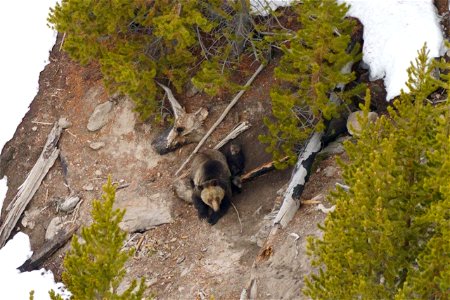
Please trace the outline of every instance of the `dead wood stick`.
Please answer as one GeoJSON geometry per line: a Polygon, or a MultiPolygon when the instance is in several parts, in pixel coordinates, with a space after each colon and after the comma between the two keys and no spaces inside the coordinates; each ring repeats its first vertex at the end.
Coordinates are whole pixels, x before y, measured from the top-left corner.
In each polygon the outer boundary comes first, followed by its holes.
{"type": "Polygon", "coordinates": [[[74,134],[68,130],[66,130],[70,135],[76,138],[77,138],[77,135],[74,134]]]}
{"type": "Polygon", "coordinates": [[[59,249],[65,245],[67,241],[71,238],[79,226],[73,226],[69,229],[60,231],[53,240],[45,244],[42,248],[37,251],[35,251],[31,258],[27,260],[18,268],[21,272],[30,271],[37,269],[53,254],[59,249]]]}
{"type": "Polygon", "coordinates": [[[233,106],[234,106],[247,89],[252,83],[258,74],[264,69],[265,65],[261,64],[259,67],[247,82],[244,86],[244,88],[237,94],[226,108],[222,114],[218,119],[212,126],[201,140],[194,150],[181,166],[176,172],[175,175],[177,176],[179,173],[188,163],[206,141],[207,139],[216,128],[224,119],[233,106]]]}
{"type": "Polygon", "coordinates": [[[61,43],[60,44],[59,50],[60,52],[62,48],[65,40],[66,34],[66,32],[64,32],[61,43]]]}
{"type": "Polygon", "coordinates": [[[145,238],[145,233],[139,240],[136,246],[135,251],[135,257],[137,256],[139,251],[140,251],[140,249],[145,238]]]}
{"type": "Polygon", "coordinates": [[[45,125],[53,125],[53,123],[47,122],[36,121],[32,121],[30,122],[34,124],[45,125]]]}
{"type": "Polygon", "coordinates": [[[176,119],[178,119],[181,114],[186,113],[184,109],[178,101],[177,101],[172,92],[168,87],[158,82],[156,82],[165,92],[171,105],[175,118],[176,119]]]}
{"type": "MultiPolygon", "coordinates": [[[[261,165],[246,173],[241,176],[242,183],[250,181],[271,171],[275,169],[275,165],[274,167],[275,161],[271,161],[261,165]]],[[[285,157],[280,160],[280,162],[285,162],[288,158],[289,157],[285,157]]]]}
{"type": "Polygon", "coordinates": [[[130,184],[128,183],[124,184],[123,184],[117,187],[116,190],[118,190],[126,188],[130,186],[130,184]]]}
{"type": "Polygon", "coordinates": [[[238,220],[240,224],[240,232],[242,235],[243,229],[243,227],[239,213],[234,203],[230,201],[237,214],[238,220]]]}
{"type": "Polygon", "coordinates": [[[40,186],[44,178],[56,160],[60,151],[57,147],[58,142],[63,129],[69,126],[66,119],[60,119],[54,126],[48,136],[42,152],[36,163],[25,180],[19,188],[17,193],[7,208],[8,212],[0,229],[0,248],[4,246],[18,220],[36,192],[40,186]]]}
{"type": "Polygon", "coordinates": [[[223,146],[229,141],[235,138],[240,134],[246,130],[251,127],[250,123],[246,121],[244,121],[235,126],[233,130],[215,146],[214,149],[218,150],[219,149],[223,146]]]}

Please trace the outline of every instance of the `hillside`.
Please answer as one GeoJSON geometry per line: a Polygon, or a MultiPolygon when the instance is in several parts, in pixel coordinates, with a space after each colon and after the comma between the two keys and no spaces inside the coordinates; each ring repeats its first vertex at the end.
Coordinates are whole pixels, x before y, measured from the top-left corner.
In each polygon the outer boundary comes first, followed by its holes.
{"type": "MultiPolygon", "coordinates": [[[[194,149],[197,144],[190,144],[164,155],[157,154],[152,143],[170,124],[166,121],[156,124],[140,120],[130,98],[107,94],[98,65],[81,66],[61,51],[62,35],[60,35],[50,54],[50,62],[40,74],[38,93],[12,139],[4,147],[0,157],[0,176],[8,176],[8,191],[1,214],[3,223],[7,208],[39,157],[53,124],[63,117],[70,121],[70,126],[64,130],[59,141],[60,155],[42,182],[12,234],[22,230],[30,236],[32,250],[36,251],[51,243],[58,235],[49,231],[56,223],[56,229],[68,229],[89,224],[92,201],[101,197],[101,188],[109,174],[118,185],[116,207],[128,210],[122,227],[130,233],[125,247],[136,247],[136,255],[128,262],[125,285],[133,278],[146,277],[147,295],[153,294],[159,299],[189,298],[202,299],[235,299],[240,297],[243,289],[250,287],[250,297],[302,299],[303,278],[312,271],[306,251],[306,237],[321,235],[317,225],[323,223],[326,214],[320,206],[330,207],[325,195],[343,180],[335,158],[347,159],[342,147],[342,140],[352,138],[345,133],[316,159],[311,176],[301,197],[303,203],[286,229],[279,230],[267,240],[275,213],[279,208],[293,169],[272,171],[244,184],[242,193],[233,196],[234,207],[214,226],[198,219],[195,208],[177,197],[172,190],[176,171],[194,149]],[[61,202],[70,197],[77,197],[82,200],[70,212],[63,212],[61,202]],[[92,118],[99,106],[105,110],[98,129],[92,130],[92,118]]],[[[280,61],[280,52],[274,51],[274,57],[207,141],[203,148],[212,148],[240,122],[247,121],[252,126],[234,141],[241,145],[246,158],[245,173],[271,161],[272,156],[264,151],[265,146],[257,138],[268,131],[262,119],[271,114],[270,90],[276,81],[273,77],[273,71],[280,61]]],[[[204,125],[208,129],[221,114],[233,97],[233,93],[223,93],[217,97],[211,97],[203,93],[174,94],[188,113],[204,107],[209,113],[204,125]]],[[[382,114],[386,112],[386,91],[382,80],[370,81],[369,69],[362,62],[353,67],[357,75],[355,82],[368,84],[372,97],[373,109],[382,114]]],[[[61,280],[62,262],[69,245],[67,243],[41,265],[45,268],[52,270],[57,280],[61,280]]],[[[233,79],[243,84],[258,66],[253,61],[244,59],[233,79]]],[[[363,43],[363,26],[359,23],[352,35],[353,40],[363,43]]],[[[166,103],[160,114],[165,118],[171,114],[169,104],[166,103]]]]}
{"type": "MultiPolygon", "coordinates": [[[[251,268],[260,248],[255,242],[263,243],[270,220],[265,220],[279,198],[278,192],[289,180],[290,170],[272,172],[244,185],[243,193],[232,198],[242,223],[242,230],[234,208],[214,227],[198,220],[195,209],[175,196],[170,188],[174,172],[194,148],[194,144],[185,146],[178,151],[163,156],[157,155],[151,145],[151,141],[163,128],[140,122],[132,110],[133,105],[128,99],[118,99],[104,128],[92,133],[86,128],[89,118],[97,104],[103,103],[109,98],[102,84],[101,75],[96,66],[81,67],[59,51],[60,38],[51,53],[50,63],[41,74],[39,92],[13,138],[6,146],[2,155],[2,172],[8,176],[9,188],[5,203],[5,209],[37,159],[53,123],[64,116],[73,124],[63,134],[59,143],[63,159],[68,166],[65,176],[60,158],[50,170],[27,209],[27,228],[20,224],[17,230],[30,234],[32,249],[36,250],[45,245],[45,233],[50,222],[56,216],[63,217],[66,223],[88,224],[92,198],[99,198],[107,175],[111,174],[114,180],[128,186],[118,191],[116,204],[132,213],[147,210],[150,216],[144,225],[153,228],[140,233],[131,233],[129,246],[139,245],[135,258],[128,266],[129,276],[145,276],[150,284],[149,290],[164,298],[185,296],[194,297],[202,293],[220,298],[227,297],[237,298],[250,278],[251,268]],[[57,211],[56,199],[68,197],[72,192],[82,199],[79,209],[68,215],[57,211]],[[88,146],[94,142],[104,142],[104,147],[95,151],[88,146]],[[66,177],[70,190],[63,184],[66,177]],[[160,221],[169,223],[156,226],[160,221]]],[[[303,275],[310,271],[304,256],[305,236],[317,233],[316,223],[323,221],[325,214],[315,209],[315,205],[307,205],[300,210],[288,231],[279,234],[273,257],[259,267],[266,272],[258,272],[259,294],[276,296],[270,287],[281,281],[289,285],[292,295],[299,295],[303,275]],[[303,257],[294,267],[287,257],[294,255],[303,257]]],[[[253,127],[238,138],[247,159],[246,170],[250,170],[271,160],[256,137],[265,130],[261,118],[269,113],[270,106],[269,93],[273,63],[267,67],[208,141],[206,145],[211,146],[224,137],[237,121],[249,121],[253,127]]],[[[333,186],[339,176],[333,158],[321,161],[304,194],[305,199],[311,198],[333,186]]],[[[209,97],[199,94],[191,98],[181,95],[176,96],[189,112],[196,110],[203,104],[207,104],[210,113],[205,126],[210,126],[221,113],[231,97],[210,101],[209,97]]],[[[67,244],[42,266],[52,270],[58,280],[61,274],[63,254],[67,249],[67,244]]]]}

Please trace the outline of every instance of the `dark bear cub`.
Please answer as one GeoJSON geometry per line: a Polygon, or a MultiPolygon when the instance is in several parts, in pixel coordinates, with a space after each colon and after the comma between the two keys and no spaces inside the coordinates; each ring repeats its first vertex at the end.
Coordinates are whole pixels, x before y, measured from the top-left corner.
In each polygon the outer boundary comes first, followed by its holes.
{"type": "Polygon", "coordinates": [[[231,187],[233,193],[240,193],[242,190],[242,185],[241,176],[243,172],[245,165],[245,159],[244,155],[240,146],[232,143],[228,148],[225,153],[226,158],[231,174],[231,187]]]}

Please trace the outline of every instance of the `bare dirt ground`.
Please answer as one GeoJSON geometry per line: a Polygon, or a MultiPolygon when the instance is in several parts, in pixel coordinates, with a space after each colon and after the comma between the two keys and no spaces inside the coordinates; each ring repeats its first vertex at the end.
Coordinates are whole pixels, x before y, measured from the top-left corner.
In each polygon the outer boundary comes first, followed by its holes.
{"type": "MultiPolygon", "coordinates": [[[[85,126],[96,105],[109,99],[102,82],[100,73],[96,65],[81,67],[59,51],[59,40],[51,53],[50,62],[40,76],[40,89],[13,138],[5,147],[1,155],[0,174],[7,175],[9,188],[3,211],[9,203],[39,156],[51,127],[44,123],[53,123],[61,117],[67,117],[73,125],[63,133],[60,142],[61,152],[68,164],[67,180],[72,189],[84,200],[75,219],[82,225],[89,224],[92,199],[101,197],[101,187],[110,173],[115,181],[129,183],[128,187],[117,191],[117,198],[123,202],[145,199],[159,192],[169,209],[174,222],[140,233],[130,234],[128,245],[138,248],[135,256],[127,265],[127,282],[132,278],[146,276],[149,294],[154,294],[159,299],[193,299],[197,298],[238,299],[243,287],[248,283],[251,268],[260,249],[254,238],[266,222],[264,218],[273,208],[277,193],[289,180],[290,170],[271,172],[245,185],[242,193],[233,198],[242,226],[233,207],[214,227],[199,220],[193,207],[175,197],[170,188],[175,172],[196,145],[188,145],[177,151],[161,157],[151,148],[151,140],[163,129],[141,121],[132,110],[132,103],[122,99],[114,106],[112,116],[108,124],[97,132],[89,132],[85,126]],[[96,151],[88,147],[94,141],[104,141],[105,147],[96,151]],[[87,191],[82,187],[89,183],[93,184],[95,190],[87,191]]],[[[307,236],[319,234],[316,224],[324,220],[325,215],[312,205],[302,206],[288,228],[278,234],[273,256],[258,267],[258,295],[260,299],[302,298],[303,276],[311,271],[305,252],[307,236]]],[[[269,65],[258,78],[205,145],[210,147],[225,136],[237,121],[249,120],[253,127],[237,139],[242,144],[247,161],[246,171],[271,160],[256,137],[265,131],[262,118],[270,113],[269,93],[274,65],[269,65]]],[[[19,222],[17,229],[30,234],[32,249],[38,249],[45,243],[44,235],[49,222],[57,213],[54,198],[69,196],[69,190],[64,185],[62,168],[58,159],[26,210],[42,210],[35,220],[34,229],[24,228],[19,222]]],[[[323,170],[330,166],[335,167],[334,158],[322,160],[307,186],[303,198],[308,199],[334,186],[339,177],[339,168],[325,176],[323,170]]],[[[175,95],[189,112],[206,104],[210,114],[205,125],[209,127],[223,111],[232,97],[211,98],[205,95],[197,95],[192,98],[175,95]]],[[[69,248],[68,244],[44,264],[60,279],[64,252],[69,248]]],[[[244,82],[251,74],[241,74],[244,82]]]]}

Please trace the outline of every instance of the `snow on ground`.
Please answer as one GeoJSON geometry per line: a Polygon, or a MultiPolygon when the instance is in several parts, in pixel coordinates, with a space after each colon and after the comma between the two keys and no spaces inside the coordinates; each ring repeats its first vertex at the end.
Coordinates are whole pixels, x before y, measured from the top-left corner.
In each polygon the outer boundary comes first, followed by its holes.
{"type": "MultiPolygon", "coordinates": [[[[371,80],[384,78],[387,94],[387,101],[400,94],[401,89],[408,90],[405,84],[407,77],[407,69],[417,56],[417,52],[426,41],[431,57],[437,57],[444,53],[443,38],[437,14],[432,0],[338,0],[339,3],[346,3],[350,5],[348,15],[359,19],[364,26],[363,61],[369,65],[371,80]]],[[[275,1],[259,0],[250,0],[253,11],[261,15],[268,15],[268,7],[273,10],[281,6],[287,6],[294,2],[293,0],[279,0],[275,1]]]]}
{"type": "MultiPolygon", "coordinates": [[[[49,52],[56,41],[56,34],[48,28],[46,19],[49,11],[49,7],[55,5],[56,0],[43,0],[37,1],[29,0],[27,1],[4,1],[1,6],[0,13],[0,35],[2,42],[0,49],[0,129],[0,151],[13,136],[17,127],[28,110],[30,104],[38,92],[38,84],[39,74],[44,68],[47,63],[49,52]]],[[[43,270],[21,273],[16,269],[26,261],[31,255],[29,237],[25,234],[20,232],[0,250],[0,299],[29,299],[29,291],[34,290],[36,300],[49,299],[48,292],[51,289],[57,290],[63,284],[54,282],[53,273],[43,270]]],[[[7,190],[6,177],[0,180],[0,211],[7,190]]]]}
{"type": "Polygon", "coordinates": [[[293,1],[294,0],[250,0],[250,5],[252,10],[255,14],[263,16],[267,16],[268,15],[270,11],[274,11],[275,10],[279,7],[285,7],[290,5],[293,1]]]}
{"type": "Polygon", "coordinates": [[[417,56],[417,52],[426,41],[431,57],[440,56],[443,52],[443,37],[435,7],[432,0],[338,0],[351,5],[348,15],[358,18],[364,24],[364,36],[363,59],[370,67],[371,80],[384,78],[387,94],[387,101],[400,94],[400,89],[408,90],[405,84],[408,76],[406,71],[410,64],[417,56]]]}
{"type": "Polygon", "coordinates": [[[61,283],[55,283],[52,273],[43,269],[30,272],[19,273],[17,269],[20,266],[31,256],[30,244],[28,236],[26,234],[19,232],[0,250],[0,276],[2,283],[0,289],[0,299],[29,299],[29,292],[34,289],[34,296],[36,300],[41,299],[49,299],[48,292],[52,289],[58,292],[63,296],[67,298],[69,294],[60,292],[63,286],[61,283]]]}
{"type": "MultiPolygon", "coordinates": [[[[438,56],[443,52],[442,35],[432,0],[340,0],[352,5],[348,15],[358,18],[364,25],[364,38],[363,59],[370,67],[372,79],[384,78],[389,100],[399,94],[401,89],[406,89],[407,69],[421,47],[426,41],[432,57],[438,56]]],[[[39,73],[47,63],[49,52],[56,39],[56,34],[45,25],[49,7],[55,4],[56,0],[29,1],[3,1],[0,13],[0,34],[2,41],[0,56],[1,107],[0,112],[0,150],[11,139],[38,90],[39,73]],[[21,18],[17,20],[17,12],[21,13],[21,18]]],[[[16,270],[31,254],[28,236],[19,232],[0,252],[0,276],[2,283],[0,290],[0,299],[28,299],[29,290],[35,289],[35,299],[48,299],[47,290],[56,289],[61,284],[55,284],[51,272],[39,271],[20,273],[16,270]]],[[[266,14],[266,0],[252,0],[252,10],[262,15],[266,14]]],[[[268,1],[270,9],[291,4],[291,0],[268,1]]],[[[0,210],[6,193],[6,177],[0,183],[0,210]]]]}
{"type": "MultiPolygon", "coordinates": [[[[0,10],[0,35],[2,42],[0,49],[0,90],[1,94],[0,99],[0,151],[13,136],[17,127],[28,110],[30,104],[37,93],[39,74],[48,62],[49,52],[56,41],[56,33],[47,27],[47,18],[50,6],[55,6],[56,0],[43,0],[37,1],[29,0],[27,1],[3,1],[0,10]]],[[[0,181],[0,210],[6,193],[6,178],[0,181]]]]}

